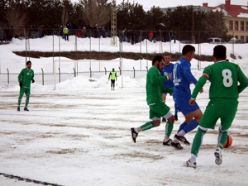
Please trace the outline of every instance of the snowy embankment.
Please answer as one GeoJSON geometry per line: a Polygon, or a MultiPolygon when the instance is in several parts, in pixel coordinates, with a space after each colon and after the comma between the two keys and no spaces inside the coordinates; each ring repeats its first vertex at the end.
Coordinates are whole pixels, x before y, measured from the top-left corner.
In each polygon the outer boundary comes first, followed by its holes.
{"type": "MultiPolygon", "coordinates": [[[[7,67],[11,73],[18,73],[25,64],[25,58],[15,55],[12,51],[25,51],[25,40],[13,39],[9,45],[0,45],[0,50],[1,54],[0,59],[0,68],[2,73],[6,73],[7,67]]],[[[59,65],[62,72],[72,72],[72,70],[78,63],[78,70],[81,72],[89,71],[89,67],[91,66],[93,71],[104,71],[104,66],[109,70],[113,67],[117,68],[121,65],[119,59],[109,61],[87,60],[79,60],[75,61],[64,58],[55,57],[55,69],[57,73],[59,65]]],[[[157,42],[143,41],[143,42],[132,45],[126,42],[123,43],[123,52],[135,52],[150,53],[169,52],[176,53],[181,51],[184,44],[178,42],[157,42]]],[[[119,43],[115,46],[111,45],[111,38],[91,38],[77,38],[77,51],[98,51],[119,52],[119,43]]],[[[53,51],[53,40],[52,36],[47,36],[40,39],[29,39],[29,49],[35,51],[53,51]]],[[[248,44],[235,44],[233,49],[233,44],[224,44],[228,50],[228,58],[230,58],[230,54],[234,52],[237,57],[239,56],[243,59],[236,58],[238,59],[234,61],[238,63],[243,63],[248,60],[248,54],[247,52],[248,44]]],[[[42,67],[45,72],[53,72],[52,58],[38,58],[40,59],[31,58],[33,64],[33,68],[36,72],[40,72],[42,67]]],[[[123,70],[132,70],[134,66],[136,70],[144,70],[151,65],[147,60],[137,60],[139,61],[123,59],[123,70]]],[[[54,51],[75,51],[75,39],[72,35],[69,42],[60,39],[60,48],[59,45],[59,37],[54,36],[55,42],[54,51]]],[[[203,43],[199,45],[194,45],[196,49],[196,54],[208,55],[212,55],[214,44],[203,43]]]]}

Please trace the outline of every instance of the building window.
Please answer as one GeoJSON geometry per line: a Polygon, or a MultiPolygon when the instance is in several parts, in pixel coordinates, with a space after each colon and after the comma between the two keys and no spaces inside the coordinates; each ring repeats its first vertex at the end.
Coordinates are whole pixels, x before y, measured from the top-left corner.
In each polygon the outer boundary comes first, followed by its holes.
{"type": "Polygon", "coordinates": [[[248,43],[248,36],[246,36],[246,43],[248,43]]]}
{"type": "Polygon", "coordinates": [[[232,31],[233,29],[233,21],[231,21],[233,20],[229,21],[229,30],[232,31]]]}
{"type": "Polygon", "coordinates": [[[239,29],[239,22],[237,21],[235,21],[235,30],[238,31],[239,29]]]}
{"type": "Polygon", "coordinates": [[[245,30],[245,25],[244,21],[241,21],[240,24],[240,30],[243,31],[245,30]]]}
{"type": "Polygon", "coordinates": [[[246,31],[248,31],[248,21],[246,21],[246,31]]]}

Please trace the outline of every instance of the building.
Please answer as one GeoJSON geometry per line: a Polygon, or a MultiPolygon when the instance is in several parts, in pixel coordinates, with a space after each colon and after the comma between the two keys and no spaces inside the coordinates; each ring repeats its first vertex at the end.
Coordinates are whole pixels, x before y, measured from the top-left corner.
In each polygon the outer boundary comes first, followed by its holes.
{"type": "Polygon", "coordinates": [[[222,4],[215,7],[208,7],[208,3],[203,3],[203,7],[211,9],[213,11],[219,11],[223,13],[227,30],[228,30],[228,35],[236,38],[237,39],[242,41],[243,42],[248,42],[248,6],[236,5],[231,4],[231,0],[225,0],[225,4],[222,4]]]}

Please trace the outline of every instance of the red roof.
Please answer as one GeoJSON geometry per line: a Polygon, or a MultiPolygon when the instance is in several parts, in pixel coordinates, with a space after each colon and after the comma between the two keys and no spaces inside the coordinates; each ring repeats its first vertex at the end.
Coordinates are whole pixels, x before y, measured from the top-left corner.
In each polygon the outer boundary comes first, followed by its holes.
{"type": "Polygon", "coordinates": [[[221,10],[225,10],[228,14],[229,15],[233,17],[237,17],[240,14],[248,14],[248,6],[240,5],[232,5],[230,0],[229,3],[227,0],[226,3],[215,7],[210,7],[208,8],[215,9],[220,8],[221,10]]]}
{"type": "Polygon", "coordinates": [[[224,5],[220,5],[223,6],[225,11],[227,11],[227,13],[231,16],[236,17],[240,14],[243,13],[247,13],[248,15],[248,8],[247,6],[237,5],[230,5],[228,6],[227,4],[227,6],[223,4],[224,5]]]}

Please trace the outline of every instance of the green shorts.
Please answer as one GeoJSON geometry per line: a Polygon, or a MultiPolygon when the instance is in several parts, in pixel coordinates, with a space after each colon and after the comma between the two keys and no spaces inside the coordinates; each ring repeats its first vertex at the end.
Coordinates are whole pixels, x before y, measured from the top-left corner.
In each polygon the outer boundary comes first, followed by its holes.
{"type": "Polygon", "coordinates": [[[208,104],[208,105],[200,121],[200,123],[199,125],[204,128],[209,128],[214,129],[216,125],[217,120],[220,119],[221,121],[221,126],[223,130],[228,130],[231,126],[236,114],[238,105],[238,101],[236,100],[230,99],[212,99],[208,104]]]}
{"type": "Polygon", "coordinates": [[[170,109],[165,103],[161,102],[162,103],[156,103],[149,105],[150,110],[149,115],[150,115],[150,119],[154,120],[159,119],[162,117],[167,115],[170,111],[170,109]]]}

